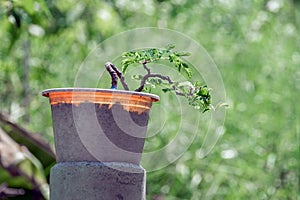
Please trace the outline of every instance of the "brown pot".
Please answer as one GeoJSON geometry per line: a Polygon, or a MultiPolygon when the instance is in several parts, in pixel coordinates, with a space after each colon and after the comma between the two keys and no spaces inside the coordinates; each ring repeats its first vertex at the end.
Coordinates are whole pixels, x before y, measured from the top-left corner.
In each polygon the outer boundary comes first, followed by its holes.
{"type": "Polygon", "coordinates": [[[51,89],[43,91],[42,95],[49,98],[51,106],[57,162],[87,161],[106,162],[125,162],[139,164],[140,162],[145,140],[150,108],[153,102],[159,101],[159,97],[155,95],[137,92],[115,90],[84,88],[62,88],[60,89],[51,89]]]}

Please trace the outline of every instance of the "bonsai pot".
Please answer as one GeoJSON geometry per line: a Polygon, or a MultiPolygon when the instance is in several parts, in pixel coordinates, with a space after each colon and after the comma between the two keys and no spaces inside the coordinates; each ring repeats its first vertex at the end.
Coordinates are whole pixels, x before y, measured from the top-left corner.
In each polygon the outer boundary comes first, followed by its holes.
{"type": "Polygon", "coordinates": [[[124,162],[128,163],[139,164],[141,159],[146,133],[150,109],[153,102],[159,101],[159,97],[155,95],[138,92],[116,90],[104,89],[82,88],[63,88],[59,89],[49,89],[42,92],[43,96],[48,97],[51,105],[54,134],[55,146],[57,157],[57,162],[124,162]]]}

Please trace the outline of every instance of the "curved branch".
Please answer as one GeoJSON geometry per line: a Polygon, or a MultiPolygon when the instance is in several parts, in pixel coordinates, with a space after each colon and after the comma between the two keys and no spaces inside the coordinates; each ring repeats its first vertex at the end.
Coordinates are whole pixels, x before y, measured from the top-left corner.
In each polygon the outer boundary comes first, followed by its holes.
{"type": "MultiPolygon", "coordinates": [[[[140,86],[141,85],[137,90],[136,88],[136,91],[141,92],[143,89],[146,82],[149,78],[157,78],[167,81],[170,85],[174,84],[175,83],[175,82],[171,80],[169,76],[164,76],[160,74],[149,74],[145,75],[142,79],[141,82],[140,86]]],[[[176,95],[185,96],[183,93],[179,92],[178,91],[177,87],[174,85],[172,87],[172,88],[174,91],[176,95]]]]}
{"type": "Polygon", "coordinates": [[[147,80],[150,78],[159,78],[159,79],[167,81],[171,86],[172,84],[172,89],[175,91],[176,95],[185,96],[183,93],[179,92],[178,91],[177,87],[175,85],[173,85],[176,82],[172,81],[170,77],[168,76],[164,76],[160,74],[151,74],[151,72],[150,68],[148,68],[146,64],[147,64],[147,62],[145,59],[142,63],[142,64],[144,68],[147,72],[147,73],[142,79],[140,85],[141,86],[134,91],[141,92],[143,90],[147,80]]]}

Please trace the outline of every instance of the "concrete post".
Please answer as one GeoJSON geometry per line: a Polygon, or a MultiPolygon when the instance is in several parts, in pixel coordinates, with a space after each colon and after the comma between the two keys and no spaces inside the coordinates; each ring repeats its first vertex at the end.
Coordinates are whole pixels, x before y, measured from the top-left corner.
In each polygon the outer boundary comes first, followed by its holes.
{"type": "Polygon", "coordinates": [[[146,179],[145,170],[141,167],[134,164],[114,162],[100,163],[102,162],[65,162],[56,164],[51,170],[50,183],[50,194],[51,200],[86,200],[84,199],[93,200],[145,200],[145,187],[146,179]]]}

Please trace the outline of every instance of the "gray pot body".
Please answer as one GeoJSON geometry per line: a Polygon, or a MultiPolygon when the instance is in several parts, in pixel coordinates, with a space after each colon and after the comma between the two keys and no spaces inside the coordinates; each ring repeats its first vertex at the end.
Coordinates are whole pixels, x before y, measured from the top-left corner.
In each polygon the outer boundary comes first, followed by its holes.
{"type": "Polygon", "coordinates": [[[149,116],[149,112],[138,113],[126,111],[121,104],[107,105],[86,102],[77,105],[71,104],[57,104],[51,106],[55,141],[55,145],[57,156],[57,162],[76,161],[89,161],[112,162],[127,162],[137,164],[139,164],[141,159],[146,133],[147,125],[149,116]]]}
{"type": "Polygon", "coordinates": [[[48,97],[51,105],[56,153],[57,155],[57,162],[72,162],[76,161],[81,162],[87,161],[96,162],[126,162],[135,164],[139,164],[144,145],[149,114],[152,103],[159,100],[159,96],[145,93],[116,90],[110,90],[90,88],[62,88],[58,89],[51,89],[43,91],[42,95],[48,97]]]}

